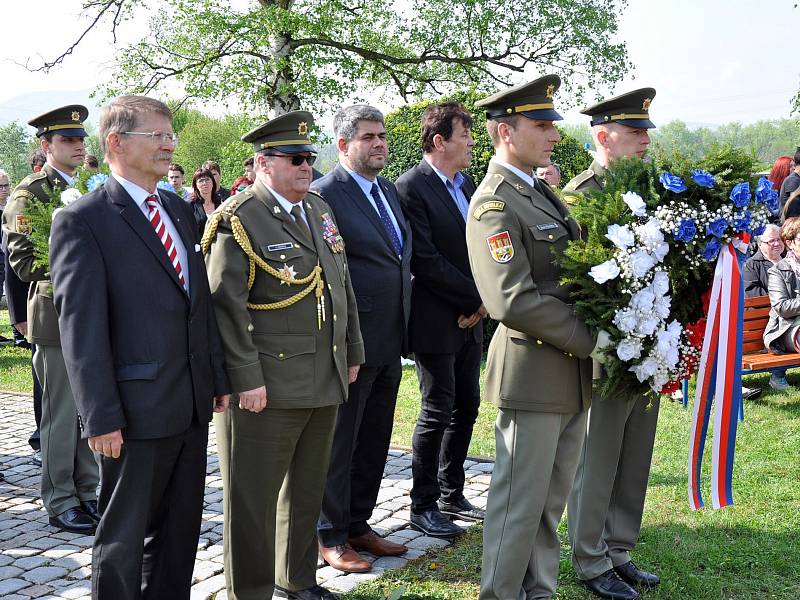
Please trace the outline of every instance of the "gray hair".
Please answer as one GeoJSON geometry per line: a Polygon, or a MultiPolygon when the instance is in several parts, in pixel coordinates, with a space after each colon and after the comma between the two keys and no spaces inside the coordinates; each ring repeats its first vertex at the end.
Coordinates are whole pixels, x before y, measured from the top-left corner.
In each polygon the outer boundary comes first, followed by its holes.
{"type": "Polygon", "coordinates": [[[768,232],[772,232],[776,234],[780,237],[781,227],[774,223],[768,223],[765,227],[764,232],[758,236],[759,242],[763,236],[768,232]]]}
{"type": "Polygon", "coordinates": [[[9,179],[9,183],[11,179],[10,176],[4,169],[0,168],[0,178],[1,178],[5,177],[9,179]]]}
{"type": "Polygon", "coordinates": [[[132,130],[137,126],[139,116],[149,112],[159,114],[172,121],[172,113],[168,106],[159,100],[143,96],[121,96],[112,100],[107,106],[103,108],[100,114],[99,134],[101,150],[105,156],[107,152],[106,140],[109,133],[119,133],[132,130]]]}
{"type": "Polygon", "coordinates": [[[377,108],[367,105],[355,105],[342,109],[335,114],[333,124],[335,137],[350,141],[355,137],[358,131],[359,122],[363,120],[376,122],[384,124],[384,116],[377,108]]]}

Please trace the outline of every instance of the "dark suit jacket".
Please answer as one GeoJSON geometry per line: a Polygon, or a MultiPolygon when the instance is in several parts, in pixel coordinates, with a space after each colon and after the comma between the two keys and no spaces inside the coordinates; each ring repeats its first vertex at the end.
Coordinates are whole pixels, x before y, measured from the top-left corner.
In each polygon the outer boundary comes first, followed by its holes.
{"type": "Polygon", "coordinates": [[[191,207],[176,195],[159,189],[161,201],[180,235],[187,252],[190,294],[186,294],[152,226],[121,185],[112,176],[105,185],[59,212],[54,219],[51,234],[50,258],[55,304],[58,311],[64,357],[83,428],[83,438],[123,429],[124,438],[147,439],[173,436],[189,428],[195,413],[200,424],[211,420],[213,396],[229,392],[218,328],[212,306],[205,268],[191,207]]]}
{"type": "MultiPolygon", "coordinates": [[[[409,328],[410,348],[413,352],[434,353],[454,353],[469,339],[482,343],[482,322],[467,330],[459,328],[457,322],[460,315],[469,316],[475,313],[482,303],[471,273],[465,235],[466,224],[453,199],[440,178],[424,158],[420,163],[399,177],[396,183],[399,196],[413,233],[414,244],[411,268],[413,275],[411,312],[409,328]]],[[[467,174],[462,189],[468,202],[475,190],[475,182],[467,174]]]]}
{"type": "Polygon", "coordinates": [[[378,366],[393,362],[402,354],[408,354],[406,331],[410,309],[411,284],[410,261],[412,252],[411,229],[403,214],[394,185],[383,177],[378,177],[378,182],[392,210],[402,232],[404,242],[402,258],[397,256],[378,214],[355,181],[341,165],[337,164],[333,170],[312,184],[312,189],[321,195],[332,209],[339,229],[344,241],[349,270],[357,301],[361,333],[364,341],[367,366],[378,366]]]}

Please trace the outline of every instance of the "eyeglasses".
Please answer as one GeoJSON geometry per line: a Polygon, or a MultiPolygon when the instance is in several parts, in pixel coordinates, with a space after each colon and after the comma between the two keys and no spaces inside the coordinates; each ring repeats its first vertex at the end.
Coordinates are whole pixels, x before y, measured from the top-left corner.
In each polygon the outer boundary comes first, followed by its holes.
{"type": "Polygon", "coordinates": [[[779,245],[783,243],[781,239],[763,239],[759,242],[764,243],[770,245],[779,245]]]}
{"type": "Polygon", "coordinates": [[[263,152],[264,156],[277,157],[288,158],[293,166],[299,166],[306,162],[309,166],[313,166],[315,162],[317,157],[313,155],[306,156],[302,155],[289,155],[269,153],[264,153],[263,152]]]}
{"type": "Polygon", "coordinates": [[[10,188],[10,184],[0,184],[0,189],[6,189],[10,188]]]}
{"type": "Polygon", "coordinates": [[[199,185],[207,184],[211,184],[213,180],[206,177],[203,178],[198,178],[195,182],[199,185]]]}
{"type": "Polygon", "coordinates": [[[155,132],[142,132],[129,131],[120,133],[124,135],[136,135],[149,137],[152,141],[161,143],[162,144],[172,144],[173,146],[177,146],[179,139],[177,133],[155,132]]]}

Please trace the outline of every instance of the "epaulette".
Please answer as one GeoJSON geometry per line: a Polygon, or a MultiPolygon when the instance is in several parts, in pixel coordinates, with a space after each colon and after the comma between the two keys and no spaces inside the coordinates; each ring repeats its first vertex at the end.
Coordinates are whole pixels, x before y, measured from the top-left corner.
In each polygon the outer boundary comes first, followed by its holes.
{"type": "Polygon", "coordinates": [[[504,180],[502,174],[492,173],[486,175],[477,188],[474,194],[475,198],[484,195],[495,195],[497,189],[504,180]]]}
{"type": "Polygon", "coordinates": [[[325,201],[321,194],[313,190],[308,190],[307,194],[309,194],[315,196],[316,196],[317,199],[325,201]]]}
{"type": "Polygon", "coordinates": [[[218,212],[226,216],[230,217],[245,203],[253,197],[252,191],[248,188],[230,197],[219,206],[214,212],[218,212]]]}
{"type": "Polygon", "coordinates": [[[595,176],[595,172],[591,169],[587,169],[582,172],[573,178],[565,187],[563,191],[566,192],[578,191],[579,187],[591,179],[595,176]]]}

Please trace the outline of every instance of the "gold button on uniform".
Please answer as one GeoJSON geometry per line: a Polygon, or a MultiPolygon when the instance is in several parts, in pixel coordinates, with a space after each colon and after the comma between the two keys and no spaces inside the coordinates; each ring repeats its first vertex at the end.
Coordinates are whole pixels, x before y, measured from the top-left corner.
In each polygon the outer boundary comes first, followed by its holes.
{"type": "Polygon", "coordinates": [[[333,351],[336,352],[337,350],[337,345],[333,345],[333,351]]]}
{"type": "Polygon", "coordinates": [[[333,320],[336,321],[337,321],[337,316],[335,313],[333,316],[333,320]]]}
{"type": "Polygon", "coordinates": [[[286,258],[285,255],[286,254],[281,254],[280,257],[281,260],[284,260],[286,258]]]}
{"type": "Polygon", "coordinates": [[[248,332],[252,332],[254,329],[254,327],[252,323],[249,323],[247,327],[248,332]]]}
{"type": "Polygon", "coordinates": [[[548,239],[553,239],[554,236],[551,234],[549,234],[548,237],[548,239]]]}
{"type": "Polygon", "coordinates": [[[537,339],[536,341],[537,345],[541,345],[544,343],[541,340],[537,339]]]}
{"type": "Polygon", "coordinates": [[[278,358],[280,359],[283,359],[285,356],[286,355],[282,352],[278,354],[278,358]]]}

